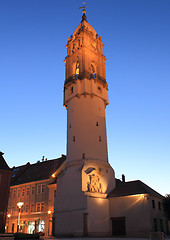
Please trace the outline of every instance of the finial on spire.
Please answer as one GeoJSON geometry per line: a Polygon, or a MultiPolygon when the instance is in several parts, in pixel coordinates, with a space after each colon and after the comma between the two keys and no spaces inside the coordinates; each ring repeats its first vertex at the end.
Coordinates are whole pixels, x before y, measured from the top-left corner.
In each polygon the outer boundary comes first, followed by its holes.
{"type": "Polygon", "coordinates": [[[85,16],[86,11],[85,7],[86,8],[89,6],[85,6],[85,2],[83,2],[83,6],[78,9],[82,9],[83,16],[82,17],[82,21],[87,19],[86,14],[85,16]]]}

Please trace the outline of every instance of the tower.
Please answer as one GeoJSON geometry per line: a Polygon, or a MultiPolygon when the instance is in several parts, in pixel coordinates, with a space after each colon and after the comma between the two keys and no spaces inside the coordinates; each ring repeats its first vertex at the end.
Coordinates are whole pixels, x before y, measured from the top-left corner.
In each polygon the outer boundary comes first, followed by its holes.
{"type": "Polygon", "coordinates": [[[115,186],[115,180],[114,171],[108,163],[107,143],[105,113],[105,109],[108,104],[108,86],[106,81],[105,66],[105,57],[103,54],[103,44],[101,39],[91,25],[87,21],[84,9],[83,11],[82,21],[68,40],[67,46],[67,55],[65,59],[66,69],[66,77],[64,85],[64,105],[67,110],[67,155],[65,171],[57,178],[57,192],[55,202],[54,219],[55,225],[54,234],[59,235],[109,235],[109,205],[107,195],[115,186]]]}

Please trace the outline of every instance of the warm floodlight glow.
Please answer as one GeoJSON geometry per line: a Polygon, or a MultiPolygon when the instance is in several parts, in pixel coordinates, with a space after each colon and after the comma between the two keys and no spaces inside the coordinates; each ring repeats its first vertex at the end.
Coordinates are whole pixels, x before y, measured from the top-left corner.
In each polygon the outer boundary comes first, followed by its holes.
{"type": "Polygon", "coordinates": [[[20,209],[24,204],[23,202],[18,202],[17,205],[20,209]]]}
{"type": "Polygon", "coordinates": [[[7,217],[10,218],[11,216],[11,214],[8,214],[7,217]]]}
{"type": "Polygon", "coordinates": [[[18,215],[18,219],[17,232],[18,234],[20,227],[20,217],[21,207],[25,204],[22,202],[18,202],[17,205],[19,209],[18,215]]]}
{"type": "Polygon", "coordinates": [[[52,178],[55,178],[55,174],[52,174],[52,178]]]}
{"type": "Polygon", "coordinates": [[[50,209],[48,212],[49,216],[51,213],[50,209]]]}

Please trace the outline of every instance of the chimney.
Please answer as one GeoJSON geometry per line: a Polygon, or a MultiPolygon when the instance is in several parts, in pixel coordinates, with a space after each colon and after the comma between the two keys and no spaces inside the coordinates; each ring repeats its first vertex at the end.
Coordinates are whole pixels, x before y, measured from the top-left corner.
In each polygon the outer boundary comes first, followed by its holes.
{"type": "Polygon", "coordinates": [[[122,174],[122,182],[126,183],[125,182],[125,176],[126,175],[122,174]]]}
{"type": "Polygon", "coordinates": [[[42,161],[44,161],[44,156],[42,156],[42,161]]]}

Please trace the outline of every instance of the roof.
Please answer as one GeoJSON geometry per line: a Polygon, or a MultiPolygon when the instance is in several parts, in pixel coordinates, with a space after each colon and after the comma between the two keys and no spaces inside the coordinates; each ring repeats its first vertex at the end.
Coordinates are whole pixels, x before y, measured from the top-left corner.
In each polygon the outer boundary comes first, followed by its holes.
{"type": "Polygon", "coordinates": [[[96,32],[92,26],[85,20],[84,20],[82,21],[81,22],[76,29],[73,34],[74,37],[77,33],[78,33],[81,28],[86,28],[94,34],[95,37],[97,33],[96,32]]]}
{"type": "Polygon", "coordinates": [[[4,153],[0,151],[0,170],[5,170],[10,171],[11,170],[7,164],[3,156],[4,153]]]}
{"type": "Polygon", "coordinates": [[[117,197],[133,195],[140,194],[149,194],[156,197],[163,198],[163,196],[157,192],[141,181],[139,180],[132,181],[126,182],[122,182],[119,180],[117,180],[116,183],[116,188],[107,196],[110,197],[117,197]]]}
{"type": "Polygon", "coordinates": [[[11,186],[27,183],[35,181],[46,180],[44,179],[49,179],[54,172],[59,168],[64,161],[65,161],[66,157],[65,155],[64,156],[63,154],[61,158],[43,161],[42,162],[38,161],[37,163],[33,164],[27,163],[26,165],[20,166],[13,168],[13,170],[11,186]]]}

